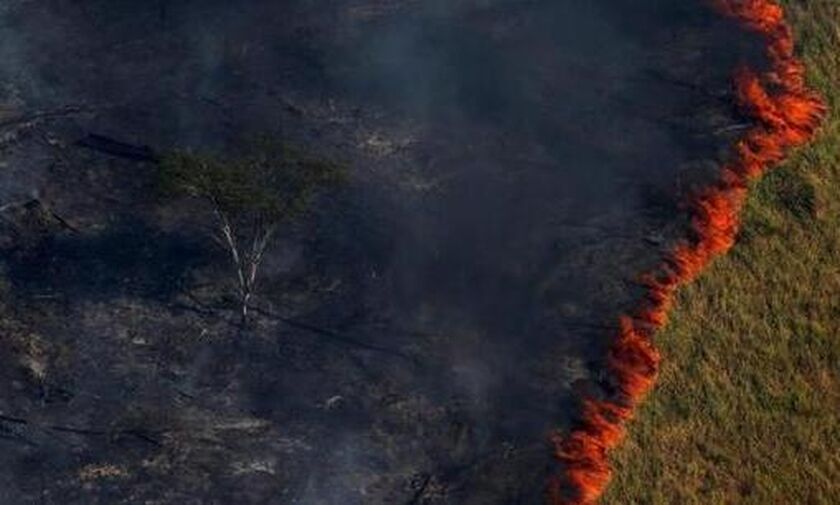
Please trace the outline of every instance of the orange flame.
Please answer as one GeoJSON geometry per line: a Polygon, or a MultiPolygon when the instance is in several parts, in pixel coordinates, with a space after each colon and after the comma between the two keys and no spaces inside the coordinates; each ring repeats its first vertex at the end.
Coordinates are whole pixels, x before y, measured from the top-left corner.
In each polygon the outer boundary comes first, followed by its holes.
{"type": "Polygon", "coordinates": [[[585,399],[578,426],[565,436],[555,432],[550,440],[562,469],[550,479],[547,494],[550,505],[593,505],[603,493],[611,477],[607,454],[622,441],[626,424],[632,417],[634,409],[655,384],[661,357],[651,339],[653,333],[664,326],[677,288],[695,279],[714,258],[727,252],[734,244],[739,226],[739,215],[745,201],[749,182],[782,160],[788,150],[807,143],[814,135],[826,108],[821,98],[806,87],[804,65],[795,57],[792,30],[785,21],[784,10],[776,0],[710,0],[720,12],[737,20],[746,28],[762,35],[766,43],[769,69],[760,73],[743,67],[735,74],[735,88],[739,107],[754,119],[755,124],[735,146],[732,162],[722,167],[716,182],[690,198],[688,202],[691,218],[692,237],[675,245],[657,269],[641,278],[647,292],[637,312],[620,318],[620,330],[611,345],[607,360],[607,368],[616,390],[615,398],[605,400],[585,399]]]}

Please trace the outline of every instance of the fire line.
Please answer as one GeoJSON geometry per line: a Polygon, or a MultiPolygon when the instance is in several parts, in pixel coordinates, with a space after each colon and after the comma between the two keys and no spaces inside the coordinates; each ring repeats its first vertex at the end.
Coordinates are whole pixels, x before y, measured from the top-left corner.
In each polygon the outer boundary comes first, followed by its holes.
{"type": "Polygon", "coordinates": [[[754,126],[735,144],[730,161],[723,165],[715,182],[689,197],[686,203],[691,215],[691,236],[675,244],[657,268],[642,277],[647,292],[635,312],[620,317],[620,329],[611,344],[606,363],[610,379],[617,393],[607,399],[585,398],[579,420],[571,433],[553,433],[549,440],[561,468],[550,478],[547,488],[548,503],[552,505],[593,505],[601,497],[612,475],[607,454],[620,444],[636,408],[655,383],[661,357],[652,340],[653,335],[666,325],[677,288],[694,280],[714,258],[727,252],[734,244],[739,227],[739,217],[750,183],[783,160],[788,150],[804,145],[813,138],[826,110],[823,100],[806,86],[804,64],[795,56],[792,29],[786,21],[784,10],[777,0],[710,0],[718,11],[738,21],[746,29],[757,33],[764,39],[769,66],[765,72],[743,67],[735,72],[735,89],[738,107],[754,121],[754,126]]]}

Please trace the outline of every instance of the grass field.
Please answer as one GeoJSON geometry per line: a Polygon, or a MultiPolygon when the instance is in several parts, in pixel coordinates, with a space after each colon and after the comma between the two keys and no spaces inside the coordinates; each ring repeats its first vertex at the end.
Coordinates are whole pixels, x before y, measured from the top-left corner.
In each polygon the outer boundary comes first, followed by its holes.
{"type": "Polygon", "coordinates": [[[787,0],[788,15],[797,32],[800,53],[809,65],[810,81],[827,98],[832,112],[818,141],[795,155],[755,186],[744,217],[744,227],[737,247],[680,295],[671,326],[656,337],[665,359],[658,387],[639,412],[624,446],[615,455],[616,477],[603,503],[607,505],[654,504],[840,505],[840,3],[836,0],[787,0]]]}

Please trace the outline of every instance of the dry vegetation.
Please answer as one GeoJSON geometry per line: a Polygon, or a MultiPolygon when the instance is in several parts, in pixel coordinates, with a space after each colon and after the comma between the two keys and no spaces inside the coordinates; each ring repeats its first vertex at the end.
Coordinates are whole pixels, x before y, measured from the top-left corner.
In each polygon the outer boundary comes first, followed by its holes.
{"type": "Polygon", "coordinates": [[[756,185],[752,194],[739,243],[728,257],[716,262],[706,275],[682,293],[670,327],[657,337],[666,358],[658,387],[632,426],[628,442],[615,457],[616,478],[603,504],[790,504],[829,505],[840,503],[840,267],[840,115],[840,56],[840,4],[832,0],[787,0],[788,12],[799,36],[800,52],[809,64],[811,81],[828,99],[832,112],[820,139],[756,185]]]}

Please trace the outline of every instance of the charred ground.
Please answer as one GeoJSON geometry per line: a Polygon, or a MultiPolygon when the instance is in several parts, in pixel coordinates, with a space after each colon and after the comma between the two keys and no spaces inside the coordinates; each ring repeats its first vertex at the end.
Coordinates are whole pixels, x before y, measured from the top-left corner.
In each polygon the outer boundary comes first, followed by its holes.
{"type": "Polygon", "coordinates": [[[573,418],[575,390],[599,388],[599,365],[614,316],[638,296],[634,276],[658,260],[661,247],[684,228],[675,201],[713,171],[716,159],[740,128],[729,91],[730,73],[738,60],[757,54],[752,41],[703,6],[601,0],[587,3],[500,0],[493,2],[246,2],[233,8],[229,2],[7,2],[0,10],[3,163],[1,177],[3,287],[0,417],[1,503],[298,503],[443,504],[538,503],[552,462],[543,436],[573,418]],[[207,213],[197,203],[161,196],[152,160],[141,155],[181,148],[232,150],[248,135],[270,133],[348,165],[349,182],[321,198],[304,219],[286,228],[268,258],[249,327],[239,328],[226,257],[207,237],[207,213]]]}

